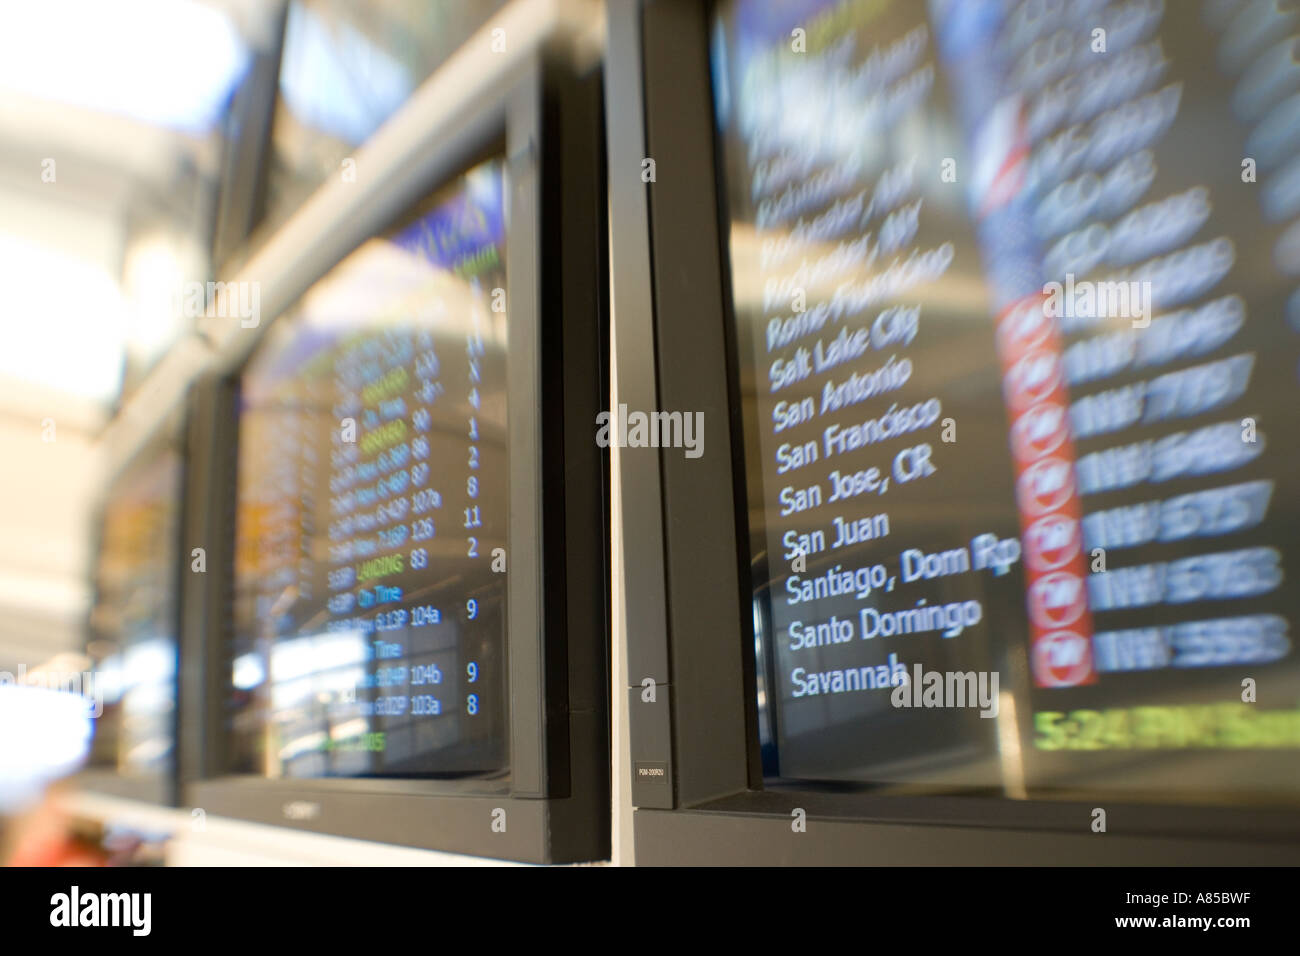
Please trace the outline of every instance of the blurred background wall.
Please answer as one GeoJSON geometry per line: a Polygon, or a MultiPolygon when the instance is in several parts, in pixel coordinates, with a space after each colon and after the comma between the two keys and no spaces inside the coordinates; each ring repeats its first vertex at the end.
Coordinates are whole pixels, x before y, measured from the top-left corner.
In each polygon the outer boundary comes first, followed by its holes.
{"type": "Polygon", "coordinates": [[[202,347],[193,318],[178,312],[176,291],[190,283],[207,283],[243,262],[472,33],[504,5],[503,0],[373,0],[364,4],[331,0],[44,0],[4,4],[0,34],[0,285],[0,490],[0,671],[34,666],[57,652],[79,648],[91,599],[90,569],[95,509],[108,474],[125,451],[113,418],[129,406],[152,369],[202,347]]]}
{"type": "Polygon", "coordinates": [[[79,647],[90,599],[91,520],[104,465],[101,437],[113,412],[144,374],[185,331],[181,318],[150,302],[150,290],[186,275],[205,278],[224,149],[223,129],[236,91],[248,73],[251,48],[266,37],[267,10],[252,4],[159,0],[105,4],[71,0],[5,4],[0,39],[0,282],[6,291],[0,310],[0,548],[0,671],[33,666],[58,651],[79,647]]]}

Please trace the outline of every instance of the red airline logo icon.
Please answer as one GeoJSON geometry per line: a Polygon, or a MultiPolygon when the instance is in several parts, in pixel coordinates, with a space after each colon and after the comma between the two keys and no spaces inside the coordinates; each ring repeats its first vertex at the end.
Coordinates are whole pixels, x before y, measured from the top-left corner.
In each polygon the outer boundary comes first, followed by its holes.
{"type": "Polygon", "coordinates": [[[1032,653],[1035,676],[1042,686],[1074,686],[1087,681],[1092,671],[1091,650],[1087,639],[1071,631],[1060,631],[1044,636],[1035,642],[1032,653]]]}
{"type": "Polygon", "coordinates": [[[997,330],[1000,350],[1004,355],[1017,357],[1043,344],[1047,339],[1052,327],[1044,307],[1044,298],[1034,295],[1012,306],[1000,322],[997,330]]]}
{"type": "Polygon", "coordinates": [[[1031,407],[1016,420],[1011,430],[1011,444],[1017,459],[1023,462],[1032,461],[1054,451],[1062,445],[1068,435],[1068,422],[1066,410],[1062,405],[1052,402],[1047,402],[1031,407]]]}
{"type": "Polygon", "coordinates": [[[1024,535],[1024,547],[1027,563],[1033,571],[1051,571],[1068,564],[1081,550],[1081,531],[1079,522],[1071,517],[1055,514],[1040,519],[1028,528],[1024,535]]]}
{"type": "Polygon", "coordinates": [[[1028,592],[1029,612],[1035,624],[1044,629],[1061,628],[1072,624],[1080,618],[1086,609],[1086,591],[1082,577],[1069,572],[1055,572],[1043,576],[1034,581],[1028,592]]]}
{"type": "Polygon", "coordinates": [[[1057,511],[1073,497],[1075,488],[1072,463],[1057,457],[1047,457],[1029,466],[1019,477],[1017,491],[1021,510],[1031,516],[1038,516],[1057,511]]]}
{"type": "Polygon", "coordinates": [[[1054,351],[1040,349],[1028,353],[1013,365],[1005,377],[1008,402],[1015,409],[1025,409],[1049,397],[1061,387],[1063,379],[1060,358],[1054,351]]]}
{"type": "Polygon", "coordinates": [[[1016,300],[1001,310],[995,328],[1005,405],[1011,422],[1007,440],[1016,472],[1016,493],[1025,570],[1025,597],[1029,619],[1030,657],[1036,687],[1063,687],[1090,684],[1096,680],[1091,643],[1091,628],[1082,526],[1078,515],[1077,486],[1065,366],[1057,321],[1048,313],[1046,296],[1035,293],[1016,300]]]}

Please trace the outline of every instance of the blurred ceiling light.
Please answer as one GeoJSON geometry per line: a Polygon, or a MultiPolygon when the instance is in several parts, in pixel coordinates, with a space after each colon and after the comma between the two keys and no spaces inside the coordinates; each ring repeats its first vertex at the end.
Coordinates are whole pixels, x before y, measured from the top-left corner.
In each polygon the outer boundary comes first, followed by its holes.
{"type": "Polygon", "coordinates": [[[90,712],[87,699],[81,695],[14,684],[0,678],[0,726],[11,730],[0,735],[0,813],[15,812],[36,799],[46,784],[77,769],[88,754],[92,731],[90,712]]]}
{"type": "Polygon", "coordinates": [[[196,133],[205,133],[220,118],[232,90],[248,66],[250,53],[227,14],[195,0],[44,0],[40,3],[7,4],[0,39],[0,89],[16,90],[38,98],[129,116],[150,124],[196,133]]]}
{"type": "Polygon", "coordinates": [[[185,282],[205,276],[201,253],[194,241],[180,236],[154,235],[132,244],[126,254],[123,284],[127,301],[125,343],[130,358],[147,368],[184,330],[185,323],[180,307],[181,294],[185,282]]]}
{"type": "Polygon", "coordinates": [[[127,679],[132,685],[152,685],[166,684],[174,678],[176,669],[176,653],[173,641],[165,637],[150,639],[133,644],[124,653],[124,668],[127,679]]]}
{"type": "Polygon", "coordinates": [[[96,670],[97,690],[105,704],[116,703],[120,701],[126,689],[126,683],[122,655],[114,654],[102,660],[96,670]]]}
{"type": "Polygon", "coordinates": [[[263,683],[266,677],[265,669],[261,655],[254,653],[248,653],[236,658],[233,663],[233,686],[240,690],[251,690],[263,683]]]}
{"type": "Polygon", "coordinates": [[[0,289],[5,290],[0,311],[0,329],[4,337],[4,348],[0,348],[0,374],[105,404],[115,398],[121,386],[124,349],[123,303],[119,286],[104,266],[44,244],[0,231],[0,289]]]}
{"type": "Polygon", "coordinates": [[[366,659],[367,647],[362,633],[358,631],[340,631],[328,633],[315,634],[276,643],[271,650],[270,672],[272,680],[277,683],[317,675],[335,668],[340,668],[362,662],[366,659]]]}

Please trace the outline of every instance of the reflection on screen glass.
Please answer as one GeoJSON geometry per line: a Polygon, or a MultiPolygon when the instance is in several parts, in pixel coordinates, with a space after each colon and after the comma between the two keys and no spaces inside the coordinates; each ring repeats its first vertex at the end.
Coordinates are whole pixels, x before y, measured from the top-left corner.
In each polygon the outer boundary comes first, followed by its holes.
{"type": "Polygon", "coordinates": [[[169,772],[173,755],[176,699],[178,544],[182,464],[179,454],[168,448],[157,446],[114,482],[105,506],[96,574],[96,596],[87,651],[94,664],[95,690],[103,699],[103,714],[97,719],[91,757],[92,765],[115,769],[127,776],[151,776],[169,772]]]}
{"type": "Polygon", "coordinates": [[[401,227],[362,246],[309,292],[295,311],[273,327],[242,375],[230,707],[233,772],[289,777],[487,774],[506,768],[504,675],[505,557],[507,518],[505,223],[502,162],[480,164],[434,197],[401,227]]]}
{"type": "Polygon", "coordinates": [[[505,0],[389,0],[376,4],[360,4],[347,0],[295,0],[288,5],[272,141],[267,218],[263,236],[290,216],[318,186],[345,172],[345,163],[445,60],[502,7],[505,0]]]}
{"type": "Polygon", "coordinates": [[[1296,800],[1300,741],[1300,674],[1291,630],[1298,604],[1283,582],[1297,555],[1297,363],[1300,356],[1300,125],[1299,13],[1269,14],[1270,4],[1157,2],[814,0],[781,4],[730,0],[714,19],[713,64],[744,416],[762,743],[769,778],[1026,796],[1085,793],[1202,801],[1296,800]]]}

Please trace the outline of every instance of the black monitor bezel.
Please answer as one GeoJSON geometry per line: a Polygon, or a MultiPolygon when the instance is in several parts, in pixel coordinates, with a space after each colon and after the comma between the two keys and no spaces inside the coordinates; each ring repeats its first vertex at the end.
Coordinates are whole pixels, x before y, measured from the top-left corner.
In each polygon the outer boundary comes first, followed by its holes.
{"type": "Polygon", "coordinates": [[[1106,801],[1108,832],[1092,832],[1094,803],[959,796],[885,796],[798,784],[764,785],[760,755],[749,581],[748,517],[730,282],[710,65],[712,5],[684,0],[647,0],[610,11],[609,56],[633,75],[610,79],[607,119],[611,176],[612,275],[617,339],[644,344],[644,355],[618,354],[619,398],[631,407],[704,410],[711,447],[731,450],[688,461],[672,450],[621,449],[620,480],[623,513],[637,516],[623,531],[623,562],[629,606],[625,625],[635,851],[637,863],[734,863],[1075,864],[1294,863],[1300,860],[1300,814],[1277,808],[1229,808],[1106,801]],[[648,185],[634,175],[637,155],[656,159],[658,178],[648,185]],[[798,810],[807,815],[803,829],[791,825],[798,810]]]}
{"type": "MultiPolygon", "coordinates": [[[[208,461],[213,467],[206,495],[211,513],[227,516],[209,525],[219,542],[220,559],[189,630],[189,640],[202,648],[206,665],[195,698],[203,741],[186,802],[211,814],[407,846],[529,862],[568,862],[609,857],[608,614],[604,604],[584,606],[584,596],[607,593],[607,462],[588,430],[605,397],[601,343],[607,341],[604,300],[592,278],[604,264],[599,70],[573,70],[565,57],[543,48],[458,112],[433,149],[408,166],[399,181],[386,185],[364,221],[339,223],[347,239],[326,241],[330,254],[268,297],[286,304],[280,314],[360,244],[400,220],[406,211],[498,145],[503,144],[512,214],[507,238],[509,322],[511,548],[508,587],[510,790],[496,793],[473,781],[426,779],[271,779],[225,773],[221,706],[232,578],[235,414],[238,377],[257,346],[252,340],[229,354],[204,384],[208,461]],[[505,831],[492,826],[496,809],[505,809],[505,831]],[[540,550],[517,543],[541,538],[540,550]]],[[[260,340],[268,321],[250,339],[260,340]]]]}

